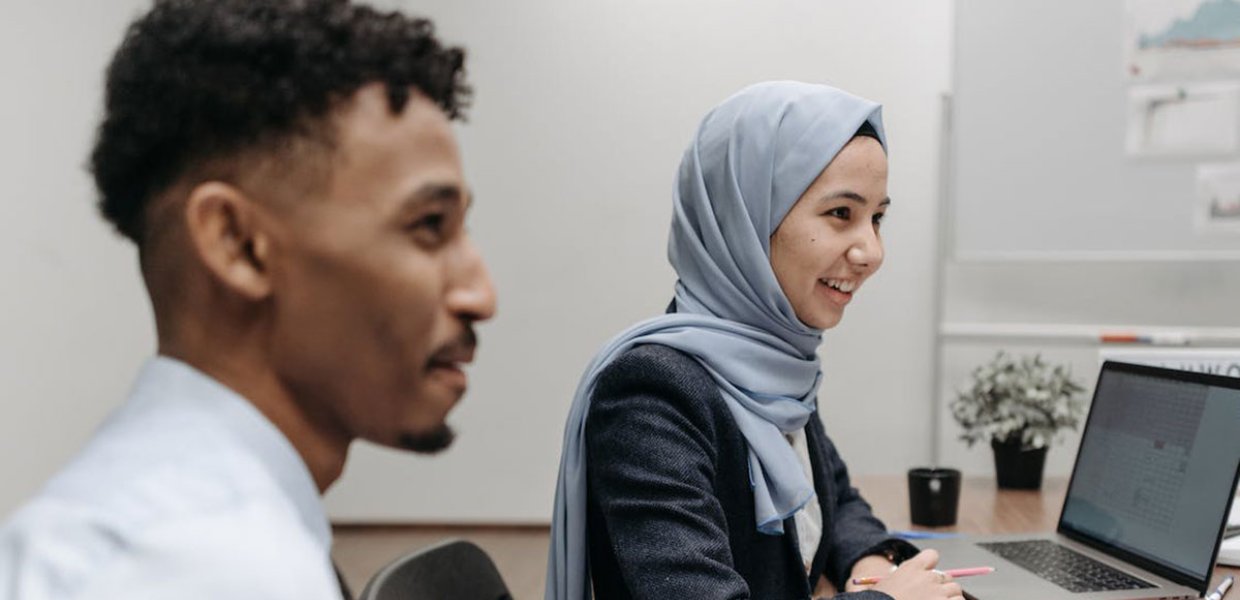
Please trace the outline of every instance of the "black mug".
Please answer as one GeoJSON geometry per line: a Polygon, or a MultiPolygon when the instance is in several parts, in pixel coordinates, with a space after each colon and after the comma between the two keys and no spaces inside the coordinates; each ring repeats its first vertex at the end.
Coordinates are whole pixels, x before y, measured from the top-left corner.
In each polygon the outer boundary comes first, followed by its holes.
{"type": "Polygon", "coordinates": [[[911,522],[915,525],[934,527],[954,525],[956,523],[961,481],[961,474],[959,470],[946,468],[915,468],[908,471],[908,484],[911,522]]]}

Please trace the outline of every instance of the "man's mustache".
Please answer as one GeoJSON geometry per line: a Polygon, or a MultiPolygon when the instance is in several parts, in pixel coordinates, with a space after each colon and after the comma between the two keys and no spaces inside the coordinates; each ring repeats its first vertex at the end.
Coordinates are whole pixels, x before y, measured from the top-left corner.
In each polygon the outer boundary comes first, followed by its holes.
{"type": "Polygon", "coordinates": [[[432,355],[430,362],[435,363],[472,363],[478,343],[478,338],[472,326],[466,326],[462,333],[453,340],[444,345],[432,355]]]}

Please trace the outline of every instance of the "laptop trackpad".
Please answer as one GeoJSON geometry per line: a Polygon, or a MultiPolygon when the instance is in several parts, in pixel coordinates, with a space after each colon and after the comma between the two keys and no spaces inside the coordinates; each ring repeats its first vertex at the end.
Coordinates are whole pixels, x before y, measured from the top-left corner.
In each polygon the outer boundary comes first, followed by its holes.
{"type": "MultiPolygon", "coordinates": [[[[976,545],[977,540],[968,538],[955,538],[924,543],[923,547],[935,548],[940,554],[939,570],[985,566],[996,567],[996,572],[986,575],[962,578],[958,580],[967,595],[978,600],[1046,600],[1056,598],[1071,598],[1080,596],[1069,592],[996,555],[976,545]]],[[[1035,534],[1025,539],[1050,539],[1054,537],[1035,534]]]]}

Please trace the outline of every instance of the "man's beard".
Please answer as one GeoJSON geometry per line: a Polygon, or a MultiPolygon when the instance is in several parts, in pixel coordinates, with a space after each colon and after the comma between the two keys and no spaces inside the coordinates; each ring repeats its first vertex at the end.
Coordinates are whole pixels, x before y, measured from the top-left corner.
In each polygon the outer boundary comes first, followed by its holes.
{"type": "Polygon", "coordinates": [[[403,449],[424,454],[432,454],[440,452],[450,446],[455,438],[455,431],[446,423],[442,423],[437,427],[429,431],[417,432],[403,432],[398,439],[398,444],[403,449]]]}

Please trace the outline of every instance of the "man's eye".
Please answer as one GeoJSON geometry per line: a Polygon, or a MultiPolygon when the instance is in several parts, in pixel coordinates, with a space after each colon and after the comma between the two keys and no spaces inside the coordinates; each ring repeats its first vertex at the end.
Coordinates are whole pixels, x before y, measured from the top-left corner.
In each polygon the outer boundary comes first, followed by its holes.
{"type": "Polygon", "coordinates": [[[424,216],[418,219],[411,225],[410,229],[416,232],[440,233],[443,229],[447,218],[441,213],[432,213],[424,216]]]}
{"type": "Polygon", "coordinates": [[[448,229],[450,225],[449,215],[442,213],[431,213],[419,217],[409,225],[407,229],[413,239],[416,243],[424,246],[433,247],[440,245],[447,239],[449,234],[448,229]]]}

